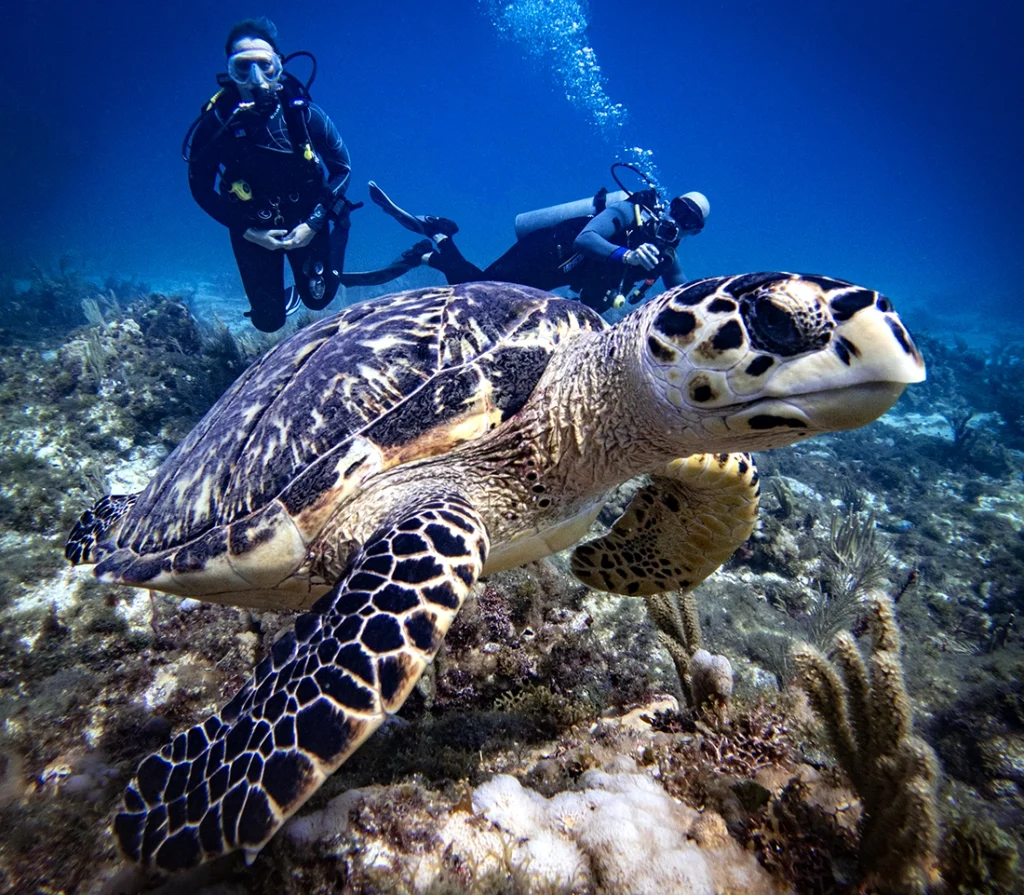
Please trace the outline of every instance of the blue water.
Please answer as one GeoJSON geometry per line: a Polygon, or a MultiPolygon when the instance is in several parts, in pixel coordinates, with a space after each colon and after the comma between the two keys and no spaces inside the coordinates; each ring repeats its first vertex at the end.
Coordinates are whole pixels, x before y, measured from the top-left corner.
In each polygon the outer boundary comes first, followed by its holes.
{"type": "MultiPolygon", "coordinates": [[[[514,214],[612,187],[607,167],[628,148],[652,166],[669,192],[699,189],[709,196],[713,211],[704,232],[684,245],[689,277],[768,268],[824,272],[888,291],[913,325],[915,312],[959,310],[964,302],[1009,325],[1024,324],[1017,300],[1022,270],[1024,175],[1021,170],[1024,12],[1019,1],[983,0],[968,5],[895,0],[834,4],[797,0],[782,5],[738,0],[697,3],[603,0],[592,3],[340,2],[146,4],[121,0],[96,5],[43,0],[6,9],[0,174],[7,229],[0,246],[1,271],[17,277],[31,260],[48,264],[67,252],[90,272],[172,283],[235,273],[226,233],[192,204],[179,151],[183,132],[214,89],[227,30],[238,18],[266,13],[278,24],[282,50],[309,49],[321,62],[313,96],[337,122],[354,158],[351,199],[367,199],[365,182],[372,177],[412,211],[445,215],[460,222],[464,254],[485,265],[512,242],[514,214]]],[[[411,243],[410,236],[371,205],[355,214],[347,269],[377,266],[411,243]]]]}

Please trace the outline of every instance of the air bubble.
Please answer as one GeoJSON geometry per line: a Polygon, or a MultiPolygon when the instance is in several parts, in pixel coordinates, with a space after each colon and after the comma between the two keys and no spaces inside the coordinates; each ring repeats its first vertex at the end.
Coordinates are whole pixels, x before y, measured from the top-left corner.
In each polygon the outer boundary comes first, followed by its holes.
{"type": "Polygon", "coordinates": [[[659,179],[652,151],[628,144],[624,134],[629,114],[623,104],[612,102],[605,89],[605,82],[594,49],[586,43],[586,32],[589,25],[587,4],[576,0],[480,0],[480,4],[501,36],[517,45],[529,56],[544,59],[571,106],[586,114],[602,138],[616,147],[617,160],[634,164],[657,185],[659,179]]]}

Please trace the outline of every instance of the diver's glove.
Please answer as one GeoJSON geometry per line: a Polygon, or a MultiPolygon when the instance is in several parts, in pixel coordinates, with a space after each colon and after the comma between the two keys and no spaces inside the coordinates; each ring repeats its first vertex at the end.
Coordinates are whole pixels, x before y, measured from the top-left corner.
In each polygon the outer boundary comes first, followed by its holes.
{"type": "Polygon", "coordinates": [[[627,265],[641,267],[645,270],[649,271],[654,269],[660,260],[658,248],[654,244],[646,243],[636,249],[628,250],[623,256],[623,263],[627,265]]]}

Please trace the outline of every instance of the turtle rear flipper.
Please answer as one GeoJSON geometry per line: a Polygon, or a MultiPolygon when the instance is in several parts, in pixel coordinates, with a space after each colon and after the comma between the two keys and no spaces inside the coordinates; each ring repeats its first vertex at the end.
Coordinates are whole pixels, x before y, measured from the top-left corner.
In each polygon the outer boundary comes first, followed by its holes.
{"type": "Polygon", "coordinates": [[[74,565],[93,563],[99,559],[102,552],[101,545],[108,540],[119,522],[134,507],[138,494],[122,495],[110,494],[98,500],[92,508],[83,513],[69,535],[65,547],[65,557],[74,565]]]}
{"type": "Polygon", "coordinates": [[[752,458],[746,453],[724,454],[698,454],[673,461],[652,478],[651,484],[640,489],[607,535],[582,544],[574,550],[571,565],[574,575],[590,587],[624,595],[643,596],[679,589],[690,590],[710,575],[750,536],[756,521],[759,497],[758,477],[752,458]]]}
{"type": "Polygon", "coordinates": [[[436,652],[462,602],[482,570],[489,542],[480,516],[461,498],[439,497],[421,502],[415,511],[400,513],[368,540],[350,564],[342,580],[307,613],[297,617],[294,630],[278,640],[243,688],[223,709],[143,761],[124,796],[124,811],[115,818],[114,831],[128,858],[169,871],[187,868],[240,848],[250,863],[278,829],[390,714],[397,711],[436,652]]]}

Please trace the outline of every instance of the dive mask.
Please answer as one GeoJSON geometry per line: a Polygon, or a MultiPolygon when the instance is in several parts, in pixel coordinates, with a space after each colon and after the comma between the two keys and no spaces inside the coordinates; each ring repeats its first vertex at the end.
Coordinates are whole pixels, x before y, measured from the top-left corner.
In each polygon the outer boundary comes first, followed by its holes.
{"type": "Polygon", "coordinates": [[[698,233],[704,228],[704,213],[692,199],[681,197],[676,197],[671,200],[669,212],[673,221],[677,225],[683,236],[698,233]]]}
{"type": "Polygon", "coordinates": [[[228,73],[232,80],[241,86],[257,87],[275,85],[280,79],[284,70],[281,59],[275,52],[259,49],[239,51],[228,58],[228,73]]]}

